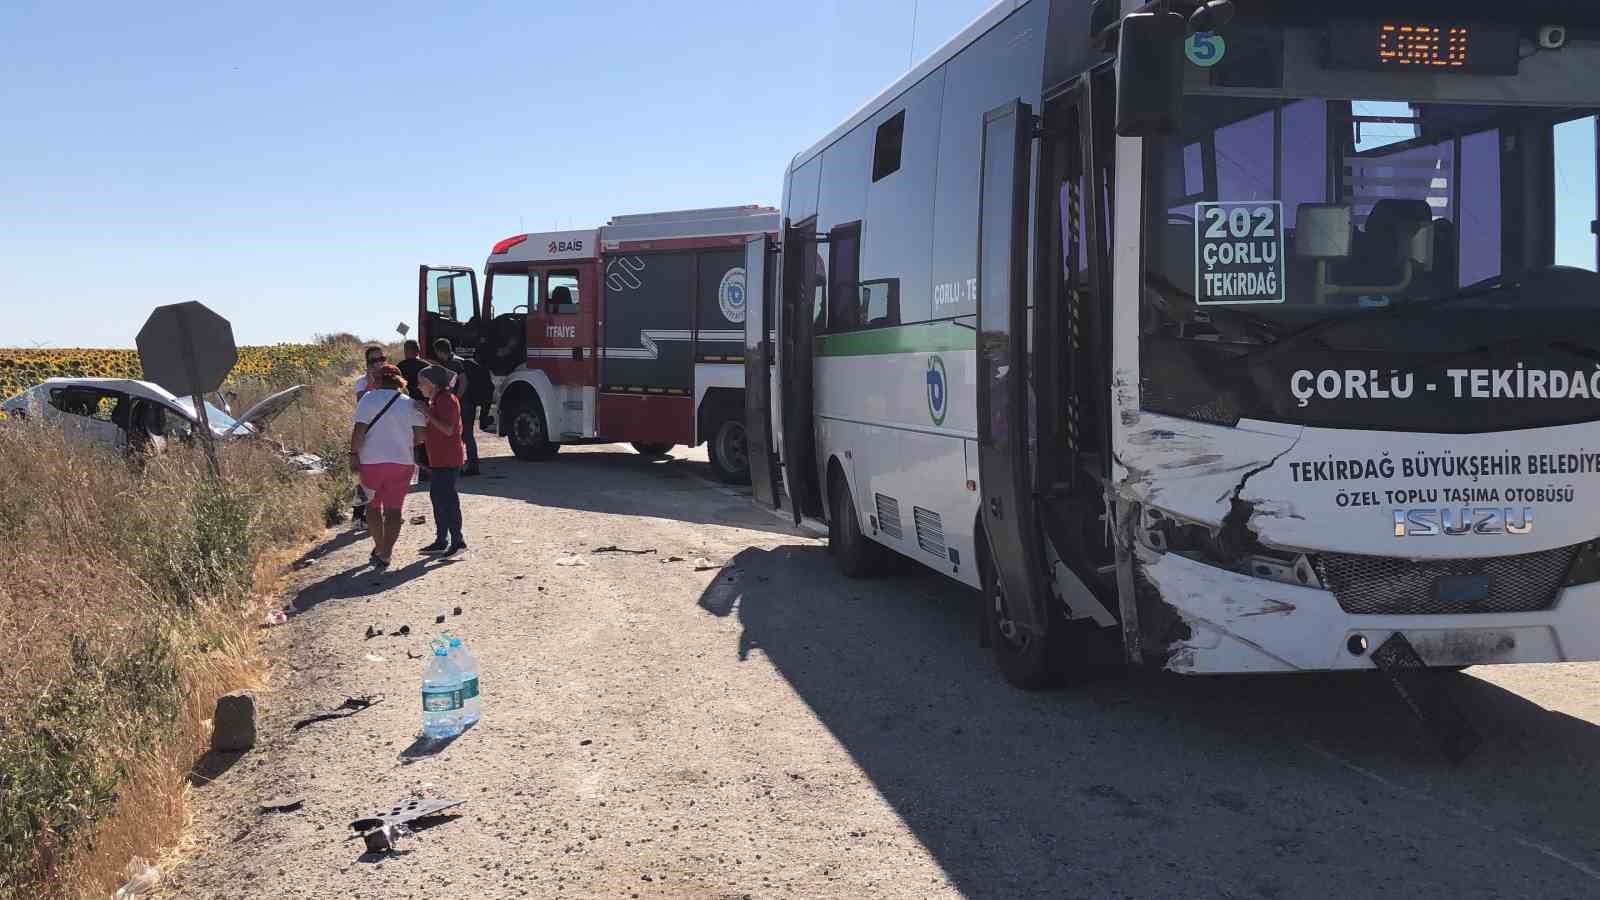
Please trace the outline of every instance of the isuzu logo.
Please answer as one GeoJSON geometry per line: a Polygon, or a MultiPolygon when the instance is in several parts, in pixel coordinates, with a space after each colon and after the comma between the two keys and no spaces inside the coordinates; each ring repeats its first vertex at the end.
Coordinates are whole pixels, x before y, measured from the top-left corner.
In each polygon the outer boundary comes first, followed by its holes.
{"type": "Polygon", "coordinates": [[[1470,507],[1466,508],[1418,508],[1393,510],[1395,537],[1420,536],[1458,536],[1470,534],[1502,534],[1523,535],[1531,533],[1533,525],[1533,508],[1470,507]]]}

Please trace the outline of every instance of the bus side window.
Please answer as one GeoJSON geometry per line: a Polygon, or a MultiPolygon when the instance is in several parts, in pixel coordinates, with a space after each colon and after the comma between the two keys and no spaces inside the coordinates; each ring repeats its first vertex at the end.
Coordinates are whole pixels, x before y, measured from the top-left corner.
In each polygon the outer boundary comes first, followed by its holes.
{"type": "Polygon", "coordinates": [[[862,327],[863,323],[859,282],[861,222],[857,221],[835,227],[829,234],[828,333],[849,331],[862,327]]]}

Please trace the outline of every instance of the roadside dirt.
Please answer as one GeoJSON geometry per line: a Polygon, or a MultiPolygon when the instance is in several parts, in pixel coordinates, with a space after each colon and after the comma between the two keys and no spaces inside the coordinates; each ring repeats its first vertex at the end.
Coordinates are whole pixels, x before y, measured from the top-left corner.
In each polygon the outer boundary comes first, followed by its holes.
{"type": "MultiPolygon", "coordinates": [[[[261,701],[261,744],[240,758],[197,762],[193,846],[162,887],[162,896],[190,898],[831,897],[1001,897],[1594,896],[1600,892],[1600,707],[1593,665],[1475,669],[1458,677],[1457,691],[1487,740],[1463,767],[1445,763],[1386,685],[1370,677],[1184,679],[1112,674],[1054,694],[1025,694],[1005,686],[973,640],[973,597],[935,575],[915,571],[859,583],[836,574],[821,544],[711,481],[702,451],[656,462],[612,446],[569,450],[549,464],[486,459],[483,477],[462,481],[470,555],[457,563],[427,562],[410,554],[433,537],[431,525],[406,527],[393,571],[375,576],[362,566],[368,546],[342,530],[306,556],[288,599],[299,613],[262,637],[278,662],[261,701]],[[484,721],[440,750],[419,741],[419,677],[428,638],[447,627],[464,636],[482,661],[484,721]],[[407,798],[460,798],[459,816],[403,841],[400,855],[366,857],[348,822],[407,798]],[[356,715],[293,729],[293,723],[371,692],[387,699],[356,715]],[[304,797],[293,812],[260,812],[264,799],[304,797]],[[654,553],[595,552],[609,546],[654,553]]],[[[407,515],[429,515],[426,493],[414,493],[407,515]]]]}

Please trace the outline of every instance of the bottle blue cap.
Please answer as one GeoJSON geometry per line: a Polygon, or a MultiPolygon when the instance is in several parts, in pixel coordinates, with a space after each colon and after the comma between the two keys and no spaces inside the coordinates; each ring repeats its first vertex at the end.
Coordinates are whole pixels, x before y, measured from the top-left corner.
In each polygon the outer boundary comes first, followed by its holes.
{"type": "Polygon", "coordinates": [[[434,654],[437,656],[447,656],[448,652],[447,648],[443,647],[434,647],[434,654]]]}
{"type": "Polygon", "coordinates": [[[450,647],[455,648],[460,647],[462,643],[461,638],[457,637],[450,637],[448,642],[450,647]]]}

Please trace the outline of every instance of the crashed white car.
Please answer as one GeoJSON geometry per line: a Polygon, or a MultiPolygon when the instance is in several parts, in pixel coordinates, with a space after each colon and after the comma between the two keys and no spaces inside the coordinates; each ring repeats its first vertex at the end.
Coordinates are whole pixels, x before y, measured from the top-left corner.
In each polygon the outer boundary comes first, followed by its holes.
{"type": "MultiPolygon", "coordinates": [[[[51,378],[0,403],[0,412],[13,419],[42,421],[60,425],[71,438],[125,452],[134,449],[160,453],[170,440],[191,440],[200,426],[193,397],[177,397],[154,383],[128,379],[88,378],[51,378]]],[[[214,437],[222,441],[262,436],[267,423],[290,406],[307,388],[297,385],[264,398],[236,418],[209,401],[205,403],[207,419],[214,437]]],[[[320,458],[278,446],[298,468],[320,471],[326,466],[320,458]]]]}

